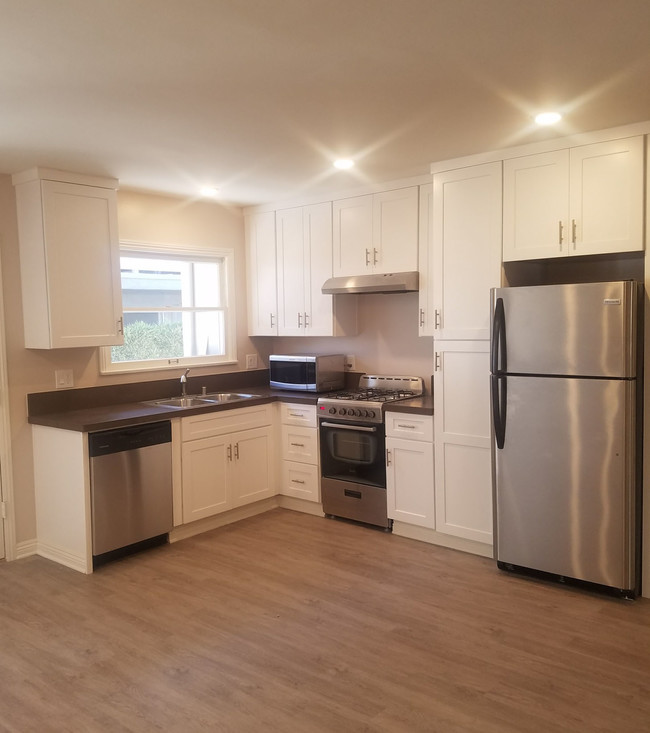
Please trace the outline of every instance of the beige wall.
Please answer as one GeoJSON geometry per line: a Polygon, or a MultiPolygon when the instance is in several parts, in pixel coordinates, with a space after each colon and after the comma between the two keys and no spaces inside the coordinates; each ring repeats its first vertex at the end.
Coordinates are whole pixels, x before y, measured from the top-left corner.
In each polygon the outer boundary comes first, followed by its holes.
{"type": "MultiPolygon", "coordinates": [[[[19,260],[14,190],[9,176],[0,176],[0,251],[2,266],[2,283],[6,324],[6,342],[14,488],[14,507],[16,522],[16,540],[19,545],[32,541],[36,535],[34,503],[31,433],[26,414],[26,393],[54,390],[54,369],[72,369],[75,385],[80,387],[140,381],[144,379],[166,379],[181,373],[181,369],[156,371],[150,374],[116,375],[99,375],[98,349],[26,350],[23,345],[19,260]]],[[[246,354],[258,352],[246,334],[245,266],[242,210],[222,206],[213,202],[189,202],[169,197],[122,191],[118,195],[118,216],[120,237],[127,240],[180,245],[196,248],[232,248],[235,252],[238,365],[218,368],[196,368],[196,374],[236,370],[244,367],[246,354]]]]}

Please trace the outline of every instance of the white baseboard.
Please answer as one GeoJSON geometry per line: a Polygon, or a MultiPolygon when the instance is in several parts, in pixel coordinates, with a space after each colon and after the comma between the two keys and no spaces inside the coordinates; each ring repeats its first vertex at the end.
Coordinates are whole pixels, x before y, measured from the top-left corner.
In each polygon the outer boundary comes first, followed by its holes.
{"type": "Polygon", "coordinates": [[[81,557],[73,554],[66,550],[43,543],[37,543],[37,554],[43,557],[82,573],[87,574],[92,573],[92,560],[88,563],[85,557],[81,557]]]}
{"type": "Polygon", "coordinates": [[[16,544],[15,550],[15,554],[14,559],[20,559],[31,556],[37,554],[37,540],[35,539],[24,541],[16,544]]]}
{"type": "Polygon", "coordinates": [[[402,522],[394,521],[393,528],[393,534],[415,540],[426,542],[469,553],[491,558],[493,557],[493,549],[492,545],[456,537],[432,530],[427,528],[419,527],[402,522]]]}

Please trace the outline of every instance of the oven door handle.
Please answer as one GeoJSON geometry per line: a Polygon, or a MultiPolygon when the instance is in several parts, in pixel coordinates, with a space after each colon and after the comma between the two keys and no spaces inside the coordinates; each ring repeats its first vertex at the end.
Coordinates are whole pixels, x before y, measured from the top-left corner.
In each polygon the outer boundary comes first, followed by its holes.
{"type": "Polygon", "coordinates": [[[340,429],[349,430],[368,432],[376,432],[378,428],[374,427],[359,426],[343,424],[333,423],[323,421],[321,424],[322,427],[328,427],[340,429]]]}

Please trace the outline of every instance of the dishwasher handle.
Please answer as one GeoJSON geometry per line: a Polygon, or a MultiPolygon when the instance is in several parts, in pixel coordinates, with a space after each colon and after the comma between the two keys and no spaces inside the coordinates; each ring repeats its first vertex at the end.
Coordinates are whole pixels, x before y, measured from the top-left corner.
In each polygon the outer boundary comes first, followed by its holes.
{"type": "Polygon", "coordinates": [[[143,448],[149,446],[171,442],[171,422],[167,420],[96,432],[89,434],[89,457],[94,457],[143,448]]]}

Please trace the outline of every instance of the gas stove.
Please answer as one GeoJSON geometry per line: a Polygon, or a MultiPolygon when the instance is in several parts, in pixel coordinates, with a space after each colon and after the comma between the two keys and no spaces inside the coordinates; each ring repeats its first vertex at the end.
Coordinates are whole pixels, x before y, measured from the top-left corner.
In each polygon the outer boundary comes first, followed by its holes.
{"type": "Polygon", "coordinates": [[[379,423],[383,423],[385,405],[392,402],[409,399],[420,396],[423,392],[423,381],[421,377],[401,376],[363,375],[360,380],[358,389],[349,391],[338,391],[319,397],[317,404],[319,417],[347,421],[379,423]]]}

